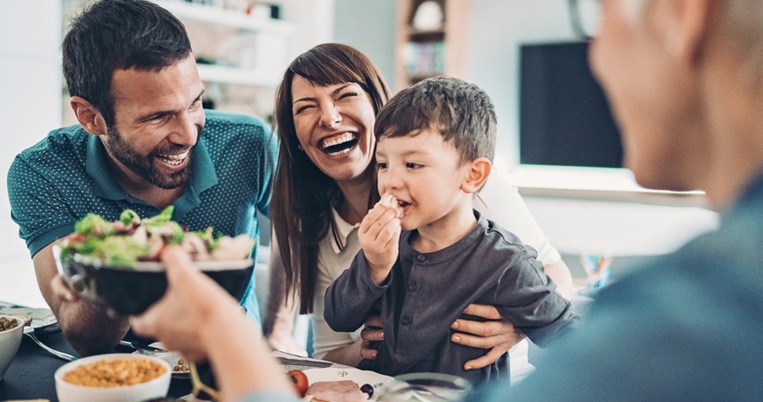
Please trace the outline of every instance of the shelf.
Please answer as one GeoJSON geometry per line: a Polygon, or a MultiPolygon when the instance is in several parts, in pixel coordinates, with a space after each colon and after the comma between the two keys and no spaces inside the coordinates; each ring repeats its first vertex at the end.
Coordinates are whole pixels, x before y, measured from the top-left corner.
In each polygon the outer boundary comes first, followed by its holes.
{"type": "Polygon", "coordinates": [[[589,199],[613,201],[636,202],[650,204],[710,208],[709,203],[703,191],[683,191],[679,192],[644,188],[636,183],[631,171],[626,169],[604,168],[595,168],[564,166],[521,165],[514,168],[509,175],[511,182],[516,186],[524,196],[534,196],[558,198],[589,199]]]}
{"type": "Polygon", "coordinates": [[[197,65],[200,77],[202,81],[232,84],[238,84],[265,87],[277,87],[280,77],[268,77],[258,70],[250,69],[243,69],[234,67],[215,65],[199,64],[197,65]]]}
{"type": "Polygon", "coordinates": [[[409,86],[423,79],[442,74],[463,79],[467,78],[467,37],[468,29],[467,25],[470,0],[437,0],[443,11],[444,17],[442,26],[435,29],[416,29],[413,25],[413,19],[419,6],[425,1],[421,0],[397,0],[397,23],[395,74],[395,89],[399,90],[409,86]]]}
{"type": "Polygon", "coordinates": [[[420,41],[433,40],[433,38],[436,40],[441,40],[445,37],[446,33],[443,29],[435,30],[420,30],[413,28],[409,27],[407,34],[410,41],[420,41]]]}
{"type": "Polygon", "coordinates": [[[152,0],[156,3],[165,8],[183,21],[195,21],[241,29],[256,32],[266,32],[280,34],[289,34],[293,32],[294,28],[292,24],[284,21],[262,18],[257,18],[238,12],[227,10],[219,7],[168,0],[152,0]]]}

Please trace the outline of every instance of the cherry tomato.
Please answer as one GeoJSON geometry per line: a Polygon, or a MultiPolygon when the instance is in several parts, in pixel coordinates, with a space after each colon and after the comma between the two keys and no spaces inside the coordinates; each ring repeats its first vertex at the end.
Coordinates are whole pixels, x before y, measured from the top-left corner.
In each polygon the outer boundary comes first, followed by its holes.
{"type": "Polygon", "coordinates": [[[295,390],[300,396],[304,396],[306,391],[308,388],[308,381],[307,377],[303,371],[299,370],[292,370],[287,373],[290,380],[293,385],[295,390]]]}

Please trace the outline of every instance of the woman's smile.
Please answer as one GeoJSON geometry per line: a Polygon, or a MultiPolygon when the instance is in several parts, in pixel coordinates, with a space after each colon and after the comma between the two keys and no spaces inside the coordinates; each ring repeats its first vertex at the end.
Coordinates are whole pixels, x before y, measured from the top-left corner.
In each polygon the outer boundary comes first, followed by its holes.
{"type": "Polygon", "coordinates": [[[327,137],[319,141],[319,148],[329,156],[336,157],[345,155],[351,152],[358,144],[358,135],[352,132],[343,132],[338,134],[327,137]]]}

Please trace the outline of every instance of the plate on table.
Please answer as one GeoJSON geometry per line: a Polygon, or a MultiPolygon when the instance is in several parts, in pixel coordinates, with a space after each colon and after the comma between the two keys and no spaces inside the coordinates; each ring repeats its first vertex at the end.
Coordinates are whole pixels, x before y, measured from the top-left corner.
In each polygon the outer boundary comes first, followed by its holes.
{"type": "MultiPolygon", "coordinates": [[[[141,349],[139,349],[132,353],[137,354],[143,354],[156,357],[168,363],[172,369],[172,379],[183,379],[187,380],[190,379],[190,369],[189,362],[185,361],[179,352],[165,351],[156,351],[141,349]]],[[[149,346],[160,349],[164,349],[164,345],[160,342],[154,342],[147,346],[149,346]]]]}
{"type": "Polygon", "coordinates": [[[34,308],[16,305],[11,303],[4,302],[0,302],[0,314],[9,315],[13,315],[21,317],[25,322],[28,325],[35,329],[39,335],[39,333],[53,332],[59,329],[58,323],[56,318],[50,309],[46,308],[34,308]]]}
{"type": "MultiPolygon", "coordinates": [[[[343,368],[332,367],[328,368],[316,368],[303,370],[308,379],[309,384],[321,381],[342,381],[347,380],[354,381],[360,388],[365,384],[370,384],[374,389],[374,395],[377,395],[379,390],[384,384],[392,379],[392,377],[367,370],[362,370],[350,367],[343,368]]],[[[375,398],[371,398],[373,401],[375,398]]]]}

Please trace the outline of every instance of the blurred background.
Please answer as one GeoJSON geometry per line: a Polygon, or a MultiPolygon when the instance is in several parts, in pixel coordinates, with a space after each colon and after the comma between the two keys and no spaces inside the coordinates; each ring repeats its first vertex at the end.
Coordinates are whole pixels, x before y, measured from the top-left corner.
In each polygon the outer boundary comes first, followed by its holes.
{"type": "MultiPolygon", "coordinates": [[[[592,256],[612,256],[612,280],[640,260],[671,251],[691,238],[716,226],[717,214],[708,209],[702,191],[679,194],[641,189],[620,164],[622,149],[607,104],[586,63],[588,46],[575,29],[568,0],[199,0],[156,0],[185,22],[207,92],[206,107],[270,118],[275,90],[286,66],[296,55],[322,42],[342,42],[360,49],[375,62],[395,92],[430,75],[447,74],[473,82],[487,91],[495,105],[498,117],[497,171],[517,185],[533,215],[567,262],[579,284],[584,284],[586,274],[582,263],[592,256]]],[[[17,153],[42,139],[51,129],[75,123],[61,71],[60,45],[70,20],[89,1],[77,0],[0,0],[0,22],[0,118],[5,132],[0,137],[0,286],[0,300],[35,306],[45,306],[37,289],[30,257],[11,217],[5,184],[8,167],[17,153]]]]}

